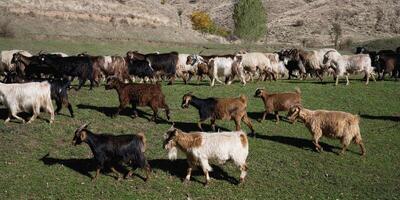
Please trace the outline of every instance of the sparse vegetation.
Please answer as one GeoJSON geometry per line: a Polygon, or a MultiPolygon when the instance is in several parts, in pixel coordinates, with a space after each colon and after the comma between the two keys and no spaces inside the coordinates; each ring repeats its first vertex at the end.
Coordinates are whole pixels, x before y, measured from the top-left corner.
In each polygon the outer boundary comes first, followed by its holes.
{"type": "Polygon", "coordinates": [[[11,26],[11,24],[10,26],[11,21],[7,21],[0,23],[0,37],[13,38],[16,36],[15,32],[11,26]]]}
{"type": "Polygon", "coordinates": [[[332,22],[332,27],[330,31],[330,35],[332,40],[333,40],[335,48],[339,48],[339,45],[340,39],[342,35],[342,27],[340,23],[336,22],[334,22],[333,24],[332,22]]]}
{"type": "Polygon", "coordinates": [[[261,1],[259,0],[239,0],[234,6],[234,11],[233,16],[235,27],[234,33],[242,39],[250,41],[255,41],[266,35],[266,12],[261,1]]]}
{"type": "Polygon", "coordinates": [[[340,43],[339,48],[340,50],[344,50],[349,48],[352,47],[353,43],[353,39],[351,38],[347,38],[343,39],[340,43]]]}
{"type": "Polygon", "coordinates": [[[292,25],[295,27],[299,27],[304,25],[304,20],[300,19],[299,20],[295,20],[297,21],[292,25]]]}

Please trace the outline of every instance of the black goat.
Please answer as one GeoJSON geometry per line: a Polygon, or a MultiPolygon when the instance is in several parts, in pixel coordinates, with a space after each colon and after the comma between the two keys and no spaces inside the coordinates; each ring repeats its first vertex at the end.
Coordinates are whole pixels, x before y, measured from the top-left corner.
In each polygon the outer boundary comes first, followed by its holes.
{"type": "MultiPolygon", "coordinates": [[[[146,146],[146,138],[142,133],[129,135],[96,134],[87,129],[88,124],[84,124],[75,131],[74,137],[72,142],[74,145],[78,145],[84,142],[88,144],[92,152],[97,163],[97,168],[95,178],[94,176],[93,181],[96,180],[100,172],[105,166],[109,167],[113,172],[117,174],[117,179],[120,180],[121,178],[120,173],[113,168],[122,162],[130,165],[134,169],[138,167],[146,170],[146,175],[145,182],[149,178],[149,174],[151,169],[146,159],[144,154],[146,146]]],[[[130,170],[125,177],[126,178],[130,177],[134,172],[130,170]]]]}
{"type": "Polygon", "coordinates": [[[56,102],[57,107],[55,111],[56,114],[60,114],[59,113],[63,105],[67,107],[72,118],[74,117],[73,110],[71,105],[68,100],[68,92],[67,94],[68,89],[70,86],[70,81],[68,80],[50,80],[51,96],[51,98],[55,100],[56,102]]]}
{"type": "Polygon", "coordinates": [[[54,75],[55,78],[62,78],[68,76],[75,77],[79,77],[79,85],[77,89],[78,91],[82,87],[86,80],[90,80],[90,89],[92,89],[94,81],[93,72],[93,68],[91,60],[89,57],[83,56],[82,57],[78,56],[61,57],[56,55],[46,54],[39,55],[40,64],[40,68],[47,69],[46,73],[54,75]]]}
{"type": "Polygon", "coordinates": [[[126,58],[128,65],[128,70],[129,74],[143,79],[147,77],[149,78],[153,78],[155,76],[155,72],[150,66],[148,61],[144,60],[139,60],[129,59],[128,55],[126,58]]]}

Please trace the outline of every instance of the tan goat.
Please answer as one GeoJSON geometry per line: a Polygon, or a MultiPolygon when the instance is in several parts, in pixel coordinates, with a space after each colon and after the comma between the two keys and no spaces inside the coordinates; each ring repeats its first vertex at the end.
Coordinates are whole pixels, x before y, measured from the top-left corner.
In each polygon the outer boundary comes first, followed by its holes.
{"type": "Polygon", "coordinates": [[[360,146],[361,151],[361,155],[365,155],[365,148],[361,137],[359,125],[359,117],[355,115],[349,113],[337,111],[317,110],[312,110],[306,109],[299,105],[294,105],[296,106],[291,107],[288,114],[288,119],[293,123],[298,119],[302,120],[305,124],[305,125],[309,130],[313,137],[313,143],[315,146],[317,151],[321,151],[323,150],[319,143],[319,139],[323,136],[340,139],[343,147],[341,153],[344,154],[350,143],[354,140],[354,142],[360,146]]]}

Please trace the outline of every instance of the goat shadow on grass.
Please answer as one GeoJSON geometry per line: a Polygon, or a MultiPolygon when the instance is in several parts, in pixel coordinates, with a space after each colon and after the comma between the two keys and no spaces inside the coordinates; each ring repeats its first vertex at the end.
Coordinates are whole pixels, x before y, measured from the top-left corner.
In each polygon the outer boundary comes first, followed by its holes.
{"type": "Polygon", "coordinates": [[[376,116],[365,114],[361,114],[360,117],[363,118],[367,119],[378,120],[391,121],[400,122],[400,115],[396,116],[376,116]]]}
{"type": "MultiPolygon", "coordinates": [[[[248,112],[247,114],[249,118],[255,120],[259,122],[261,122],[260,120],[262,119],[263,113],[264,112],[248,112]]],[[[264,121],[272,121],[276,122],[275,114],[269,113],[268,113],[264,121]]],[[[289,122],[286,116],[285,116],[281,114],[286,112],[280,112],[279,115],[280,122],[281,121],[289,122]]]]}
{"type": "MultiPolygon", "coordinates": [[[[63,159],[50,157],[49,153],[38,160],[42,161],[45,165],[51,166],[56,164],[65,166],[79,173],[92,179],[95,177],[88,173],[93,171],[94,175],[97,168],[96,162],[95,160],[91,158],[79,159],[63,159]]],[[[114,178],[117,179],[116,174],[111,171],[108,167],[105,167],[105,169],[101,170],[101,174],[109,176],[114,178]]],[[[123,174],[124,175],[128,173],[129,172],[123,165],[119,165],[114,168],[118,171],[118,172],[123,174]]],[[[143,180],[145,180],[145,178],[136,173],[132,173],[143,180]]]]}
{"type": "MultiPolygon", "coordinates": [[[[174,124],[174,127],[179,129],[185,132],[200,131],[201,131],[198,127],[197,123],[185,122],[169,122],[164,120],[162,123],[169,124],[171,125],[174,124]]],[[[208,123],[203,123],[202,126],[204,132],[213,132],[213,131],[210,124],[208,123]]],[[[216,125],[215,131],[232,131],[230,130],[220,126],[216,125]]]]}
{"type": "MultiPolygon", "coordinates": [[[[109,117],[114,117],[114,115],[117,111],[118,108],[116,107],[109,107],[89,105],[82,104],[79,104],[76,106],[80,109],[85,109],[94,110],[103,114],[109,117]]],[[[127,107],[118,114],[120,115],[132,117],[133,113],[133,109],[131,107],[127,107]]],[[[138,115],[138,117],[146,119],[150,121],[150,118],[147,116],[151,116],[151,115],[139,109],[137,109],[138,115]]]]}
{"type": "Polygon", "coordinates": [[[296,80],[298,81],[292,80],[288,80],[285,82],[289,83],[298,84],[315,84],[322,85],[333,84],[336,82],[327,81],[325,80],[321,82],[322,81],[317,80],[313,81],[315,80],[310,81],[304,80],[306,81],[302,80],[304,81],[296,80]]]}
{"type": "MultiPolygon", "coordinates": [[[[273,135],[273,136],[264,135],[256,134],[255,137],[261,139],[267,140],[275,142],[292,146],[302,149],[316,151],[314,145],[311,140],[299,138],[282,136],[273,135]]],[[[319,142],[319,143],[322,147],[324,151],[335,153],[333,150],[336,149],[341,149],[338,147],[336,147],[323,142],[319,142]]],[[[346,150],[349,151],[349,149],[346,150]]]]}
{"type": "MultiPolygon", "coordinates": [[[[188,166],[187,161],[186,159],[178,159],[173,161],[166,159],[153,159],[155,160],[150,160],[149,163],[152,169],[158,169],[168,173],[173,176],[175,176],[179,178],[183,181],[185,179],[188,166]]],[[[237,179],[231,176],[220,167],[216,165],[211,164],[212,169],[213,169],[209,174],[211,178],[218,180],[224,180],[229,182],[229,183],[237,185],[239,182],[237,179]]],[[[200,183],[205,183],[205,179],[204,174],[200,166],[195,169],[194,168],[191,175],[191,181],[194,181],[200,183]],[[204,177],[203,178],[204,182],[202,182],[198,180],[198,176],[204,177]]],[[[238,174],[240,174],[239,171],[238,169],[238,174]]]]}
{"type": "MultiPolygon", "coordinates": [[[[6,108],[0,108],[0,119],[5,120],[9,117],[8,116],[9,110],[6,108]]],[[[25,122],[26,122],[31,119],[32,115],[33,115],[32,113],[22,112],[20,113],[17,114],[17,115],[25,120],[25,122]]],[[[50,118],[46,119],[47,118],[42,118],[42,116],[45,112],[41,109],[39,116],[38,115],[35,121],[37,120],[37,119],[46,121],[48,122],[50,118]]],[[[23,123],[17,119],[16,119],[13,117],[11,117],[10,123],[23,123]]]]}

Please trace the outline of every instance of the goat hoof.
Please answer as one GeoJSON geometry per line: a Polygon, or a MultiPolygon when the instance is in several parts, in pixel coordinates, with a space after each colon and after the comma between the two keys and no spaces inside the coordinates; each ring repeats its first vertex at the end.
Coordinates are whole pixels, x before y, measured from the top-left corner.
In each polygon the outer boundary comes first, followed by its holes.
{"type": "Polygon", "coordinates": [[[92,178],[92,180],[90,181],[94,182],[98,179],[96,178],[92,178]]]}
{"type": "Polygon", "coordinates": [[[184,179],[183,184],[188,185],[190,182],[190,180],[186,179],[184,179]]]}
{"type": "Polygon", "coordinates": [[[260,119],[257,119],[257,121],[261,123],[262,121],[261,117],[260,119]]]}
{"type": "Polygon", "coordinates": [[[121,181],[123,179],[121,177],[117,177],[117,181],[121,181]]]}

